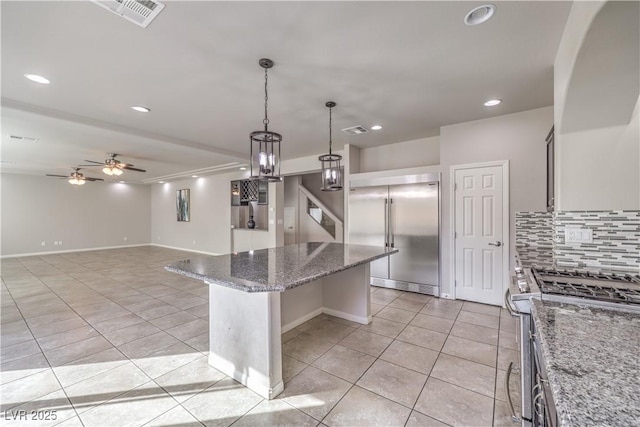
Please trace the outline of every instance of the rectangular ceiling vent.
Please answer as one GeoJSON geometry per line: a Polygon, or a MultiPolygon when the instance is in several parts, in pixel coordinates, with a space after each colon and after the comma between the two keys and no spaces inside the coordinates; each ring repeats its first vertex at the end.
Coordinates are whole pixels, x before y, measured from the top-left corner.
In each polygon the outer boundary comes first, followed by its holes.
{"type": "Polygon", "coordinates": [[[342,129],[342,131],[349,135],[357,135],[361,134],[368,133],[368,130],[362,126],[359,125],[351,127],[342,129]]]}
{"type": "Polygon", "coordinates": [[[9,135],[10,139],[15,140],[29,142],[34,142],[32,143],[38,142],[38,139],[29,137],[14,135],[9,135]]]}
{"type": "Polygon", "coordinates": [[[153,0],[92,0],[93,2],[106,9],[122,17],[127,20],[136,24],[144,28],[146,28],[149,24],[160,12],[165,6],[157,1],[153,0]]]}

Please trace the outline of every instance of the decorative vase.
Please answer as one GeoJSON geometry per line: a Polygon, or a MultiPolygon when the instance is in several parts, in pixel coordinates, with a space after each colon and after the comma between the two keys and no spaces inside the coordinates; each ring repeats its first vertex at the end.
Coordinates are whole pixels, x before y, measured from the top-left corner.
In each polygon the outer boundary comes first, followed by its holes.
{"type": "Polygon", "coordinates": [[[247,227],[250,229],[254,229],[255,227],[255,222],[253,218],[253,215],[251,215],[249,221],[247,223],[247,227]]]}

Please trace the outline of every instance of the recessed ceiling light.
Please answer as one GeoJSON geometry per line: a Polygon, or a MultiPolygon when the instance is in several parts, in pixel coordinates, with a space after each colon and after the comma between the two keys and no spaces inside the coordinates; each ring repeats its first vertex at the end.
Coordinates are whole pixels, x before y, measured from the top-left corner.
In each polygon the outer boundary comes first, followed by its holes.
{"type": "Polygon", "coordinates": [[[151,111],[150,108],[143,106],[132,106],[131,108],[136,111],[140,112],[147,113],[151,111]]]}
{"type": "Polygon", "coordinates": [[[165,182],[163,181],[158,181],[158,183],[162,184],[165,182]]]}
{"type": "Polygon", "coordinates": [[[492,4],[485,4],[474,8],[468,12],[464,18],[464,23],[470,26],[477,25],[483,23],[487,21],[495,14],[496,6],[492,4]]]}
{"type": "Polygon", "coordinates": [[[378,125],[375,125],[370,128],[373,130],[378,130],[382,129],[382,126],[378,125]]]}
{"type": "Polygon", "coordinates": [[[24,76],[28,79],[35,82],[42,84],[49,84],[50,82],[48,79],[42,76],[34,74],[25,74],[24,76]]]}
{"type": "Polygon", "coordinates": [[[240,167],[239,169],[244,171],[245,170],[248,168],[244,167],[240,167]]]}
{"type": "Polygon", "coordinates": [[[124,181],[119,181],[119,183],[123,184],[126,182],[124,181]]]}
{"type": "Polygon", "coordinates": [[[192,175],[192,178],[198,178],[198,176],[196,175],[192,175]]]}
{"type": "Polygon", "coordinates": [[[500,99],[492,99],[487,101],[484,104],[484,106],[490,107],[498,105],[503,101],[500,99]]]}

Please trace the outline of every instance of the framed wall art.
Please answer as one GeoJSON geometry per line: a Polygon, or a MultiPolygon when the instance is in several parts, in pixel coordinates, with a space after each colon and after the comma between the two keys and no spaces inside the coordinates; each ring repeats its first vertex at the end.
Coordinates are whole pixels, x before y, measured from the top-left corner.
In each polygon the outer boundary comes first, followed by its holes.
{"type": "Polygon", "coordinates": [[[177,217],[177,221],[182,222],[190,222],[190,189],[181,189],[177,190],[176,207],[177,217]]]}

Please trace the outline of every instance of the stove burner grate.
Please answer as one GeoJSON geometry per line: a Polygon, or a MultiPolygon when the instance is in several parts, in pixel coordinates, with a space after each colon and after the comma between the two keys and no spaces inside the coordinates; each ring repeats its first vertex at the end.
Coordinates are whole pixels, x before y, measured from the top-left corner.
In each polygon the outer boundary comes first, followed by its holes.
{"type": "Polygon", "coordinates": [[[533,272],[542,293],[576,297],[618,303],[640,305],[640,276],[614,274],[596,274],[573,271],[562,271],[542,269],[535,269],[533,272]]]}
{"type": "Polygon", "coordinates": [[[632,304],[640,304],[640,289],[632,289],[612,287],[604,287],[592,285],[565,283],[555,281],[551,282],[544,281],[540,284],[540,288],[543,293],[579,297],[604,301],[625,303],[632,304]]]}

